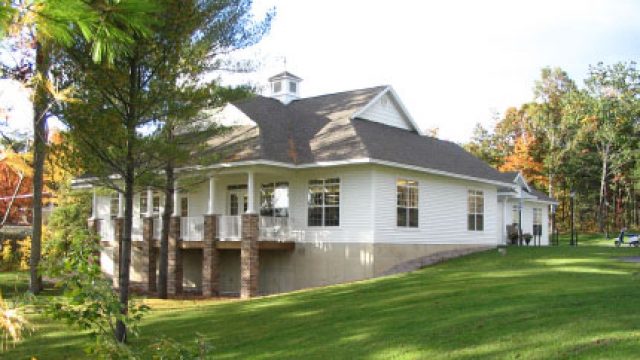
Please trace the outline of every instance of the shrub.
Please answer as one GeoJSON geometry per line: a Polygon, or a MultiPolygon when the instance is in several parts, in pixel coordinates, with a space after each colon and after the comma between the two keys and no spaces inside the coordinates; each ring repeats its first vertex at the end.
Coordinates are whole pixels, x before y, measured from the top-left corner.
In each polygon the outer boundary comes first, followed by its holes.
{"type": "Polygon", "coordinates": [[[53,298],[45,303],[45,313],[56,319],[64,320],[69,324],[88,331],[94,337],[117,343],[114,332],[116,320],[124,321],[130,334],[137,335],[137,326],[143,315],[148,309],[147,305],[139,304],[134,300],[130,300],[127,312],[123,311],[117,295],[113,289],[111,281],[105,278],[102,273],[95,254],[98,246],[92,237],[75,239],[70,242],[67,255],[58,262],[52,262],[53,266],[48,268],[46,274],[53,278],[57,279],[56,287],[63,289],[63,296],[53,298]]]}
{"type": "Polygon", "coordinates": [[[46,229],[43,230],[43,255],[42,266],[45,272],[57,271],[63,266],[63,262],[66,257],[70,255],[70,251],[74,246],[78,247],[82,247],[85,242],[97,242],[97,238],[93,237],[87,227],[87,221],[90,211],[90,199],[86,193],[67,193],[60,197],[60,202],[50,215],[46,229]]]}
{"type": "Polygon", "coordinates": [[[516,232],[510,232],[508,235],[508,237],[511,242],[511,244],[516,244],[518,239],[518,233],[516,232]]]}
{"type": "Polygon", "coordinates": [[[24,305],[22,305],[16,301],[10,303],[3,298],[0,292],[0,332],[2,336],[0,338],[0,352],[7,350],[11,343],[14,347],[17,342],[22,340],[24,333],[30,331],[30,325],[24,316],[22,312],[24,305]]]}
{"type": "Polygon", "coordinates": [[[18,241],[18,248],[16,253],[19,258],[19,264],[18,268],[21,270],[29,270],[29,265],[31,254],[31,243],[32,241],[30,236],[23,239],[18,241]]]}
{"type": "Polygon", "coordinates": [[[0,271],[9,271],[14,270],[18,258],[17,254],[14,250],[11,240],[5,240],[2,244],[1,260],[2,260],[0,271]]]}

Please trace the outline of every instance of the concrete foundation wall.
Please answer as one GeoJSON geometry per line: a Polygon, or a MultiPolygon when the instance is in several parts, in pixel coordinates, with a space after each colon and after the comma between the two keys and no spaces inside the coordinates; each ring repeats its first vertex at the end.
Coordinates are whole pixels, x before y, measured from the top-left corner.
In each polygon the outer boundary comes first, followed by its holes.
{"type": "MultiPolygon", "coordinates": [[[[395,272],[414,270],[420,266],[420,259],[440,254],[445,258],[460,256],[471,252],[485,250],[490,247],[484,246],[459,244],[455,245],[423,244],[374,244],[352,243],[297,243],[294,251],[260,251],[260,265],[259,294],[271,294],[366,279],[395,272]]],[[[224,295],[237,295],[240,291],[240,250],[225,250],[220,252],[220,293],[224,295]]],[[[202,288],[202,250],[198,249],[183,250],[184,277],[183,282],[185,290],[202,288]]],[[[132,282],[141,281],[141,255],[139,249],[134,249],[134,259],[131,270],[132,282]]],[[[104,248],[102,260],[103,270],[107,270],[111,261],[111,248],[104,248]]]]}
{"type": "MultiPolygon", "coordinates": [[[[415,261],[425,257],[441,254],[445,259],[491,248],[486,246],[468,245],[459,245],[415,244],[411,245],[344,243],[325,243],[321,245],[306,243],[298,243],[294,252],[261,251],[260,256],[260,294],[267,294],[277,293],[366,279],[383,275],[390,272],[407,271],[413,270],[418,267],[415,261]]],[[[228,276],[223,269],[220,276],[228,276]]],[[[235,270],[239,267],[234,265],[235,270]]]]}

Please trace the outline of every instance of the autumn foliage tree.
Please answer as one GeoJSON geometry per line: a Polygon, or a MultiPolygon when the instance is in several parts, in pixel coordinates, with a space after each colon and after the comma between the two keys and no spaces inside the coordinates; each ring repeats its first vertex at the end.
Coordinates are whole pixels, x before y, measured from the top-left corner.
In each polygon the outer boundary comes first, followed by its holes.
{"type": "Polygon", "coordinates": [[[541,190],[545,190],[559,201],[560,220],[566,227],[569,220],[568,212],[569,194],[575,193],[576,217],[582,230],[596,230],[607,233],[610,228],[640,227],[640,73],[633,62],[612,64],[614,65],[597,64],[589,68],[589,74],[582,87],[576,85],[563,70],[547,68],[541,70],[541,77],[534,85],[534,101],[507,109],[493,130],[478,125],[470,142],[464,145],[467,150],[484,159],[501,171],[521,171],[527,180],[541,190]]]}
{"type": "Polygon", "coordinates": [[[30,169],[22,155],[11,151],[7,151],[2,154],[3,157],[0,161],[0,227],[6,224],[15,224],[23,222],[28,222],[30,219],[29,212],[25,210],[31,207],[31,199],[29,196],[32,184],[32,179],[30,175],[30,169]]]}
{"type": "Polygon", "coordinates": [[[513,147],[513,151],[504,158],[504,163],[497,169],[504,172],[511,171],[517,171],[521,172],[528,182],[532,182],[542,187],[546,186],[547,179],[544,175],[543,170],[543,164],[535,159],[532,153],[532,149],[535,147],[536,139],[530,135],[524,135],[515,139],[515,143],[513,147]]]}

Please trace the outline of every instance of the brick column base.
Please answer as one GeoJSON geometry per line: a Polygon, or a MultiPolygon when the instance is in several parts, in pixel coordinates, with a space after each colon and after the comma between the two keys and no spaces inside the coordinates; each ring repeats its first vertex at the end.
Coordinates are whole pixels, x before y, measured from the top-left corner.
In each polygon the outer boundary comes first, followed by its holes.
{"type": "Polygon", "coordinates": [[[183,289],[183,269],[182,256],[180,247],[181,243],[180,234],[180,229],[181,221],[180,217],[172,216],[170,220],[169,234],[168,265],[168,272],[167,291],[169,295],[174,295],[181,294],[183,289]]]}
{"type": "Polygon", "coordinates": [[[143,238],[142,259],[143,267],[142,271],[143,279],[143,284],[145,292],[154,292],[157,290],[156,283],[157,285],[156,274],[156,259],[157,253],[154,247],[153,236],[153,218],[149,217],[145,217],[143,220],[143,238]]]}
{"type": "Polygon", "coordinates": [[[259,266],[259,258],[258,243],[259,231],[258,220],[259,218],[257,214],[242,214],[241,247],[241,289],[240,294],[242,299],[245,299],[256,296],[258,292],[259,266]]]}
{"type": "Polygon", "coordinates": [[[113,246],[113,287],[119,287],[120,265],[120,257],[121,245],[124,234],[124,218],[116,218],[114,221],[114,228],[115,239],[111,239],[113,246]]]}
{"type": "Polygon", "coordinates": [[[203,296],[209,297],[219,295],[219,268],[220,256],[219,251],[215,246],[217,231],[217,215],[204,215],[204,240],[202,271],[202,288],[203,296]]]}

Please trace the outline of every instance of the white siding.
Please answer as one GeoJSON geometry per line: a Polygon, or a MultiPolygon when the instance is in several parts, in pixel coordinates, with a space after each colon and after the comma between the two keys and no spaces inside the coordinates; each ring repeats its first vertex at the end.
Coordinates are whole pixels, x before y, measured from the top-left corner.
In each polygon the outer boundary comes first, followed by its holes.
{"type": "Polygon", "coordinates": [[[106,195],[98,195],[97,198],[97,218],[100,219],[109,219],[110,217],[110,196],[106,195]]]}
{"type": "Polygon", "coordinates": [[[383,96],[374,104],[358,117],[368,120],[408,130],[414,130],[413,126],[409,122],[391,96],[388,93],[383,96]]]}
{"type": "MultiPolygon", "coordinates": [[[[289,182],[289,200],[290,220],[296,233],[298,241],[317,242],[348,242],[371,243],[373,239],[372,172],[371,167],[364,165],[321,169],[280,172],[255,169],[255,210],[259,212],[260,206],[260,193],[262,184],[283,181],[289,182]],[[334,227],[307,227],[307,216],[308,212],[307,199],[309,179],[340,178],[340,226],[334,227]]],[[[214,207],[217,214],[228,214],[228,201],[229,193],[228,186],[247,184],[247,174],[236,174],[216,175],[214,207]]],[[[180,197],[187,196],[189,200],[189,216],[198,216],[207,213],[209,195],[208,181],[182,192],[180,197]]]]}
{"type": "Polygon", "coordinates": [[[180,198],[187,197],[188,201],[188,216],[197,216],[206,214],[208,209],[209,189],[208,180],[189,189],[181,189],[180,198]]]}
{"type": "Polygon", "coordinates": [[[355,166],[351,167],[338,167],[327,169],[297,171],[294,179],[290,181],[290,208],[295,228],[299,230],[303,241],[320,243],[325,242],[344,242],[369,243],[373,241],[373,203],[371,195],[372,191],[372,169],[368,166],[355,166]],[[307,216],[308,212],[307,199],[309,180],[318,179],[335,178],[340,178],[340,226],[334,227],[307,227],[307,216]]]}
{"type": "Polygon", "coordinates": [[[497,244],[498,238],[497,230],[498,212],[496,187],[479,183],[395,169],[378,167],[374,172],[376,194],[375,199],[375,243],[463,244],[497,244]],[[396,200],[396,182],[397,178],[405,178],[419,181],[419,228],[407,228],[397,227],[396,200]],[[467,210],[468,190],[482,190],[484,194],[484,231],[467,231],[467,210]]]}
{"type": "MultiPolygon", "coordinates": [[[[522,222],[522,232],[525,233],[533,234],[533,209],[538,208],[542,210],[542,226],[541,245],[549,245],[549,204],[527,201],[523,201],[522,222]]],[[[510,199],[507,204],[507,224],[512,224],[513,222],[512,207],[518,205],[518,199],[510,199]]]]}

